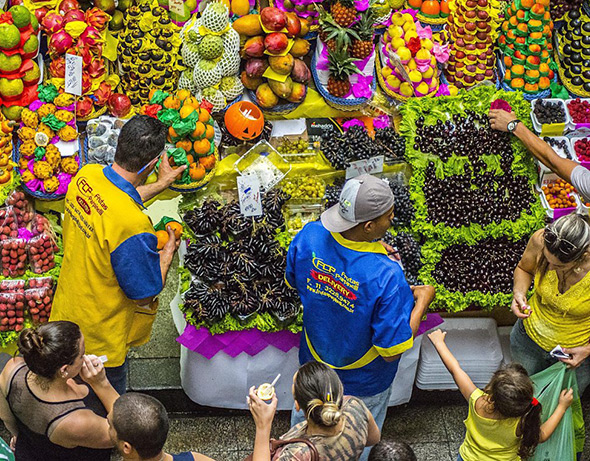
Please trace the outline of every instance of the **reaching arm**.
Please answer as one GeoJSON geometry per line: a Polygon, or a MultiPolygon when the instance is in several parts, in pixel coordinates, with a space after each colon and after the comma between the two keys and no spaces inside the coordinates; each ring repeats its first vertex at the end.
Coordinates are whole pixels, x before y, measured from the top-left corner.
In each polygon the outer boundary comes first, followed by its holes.
{"type": "Polygon", "coordinates": [[[170,164],[167,152],[164,152],[159,168],[159,172],[157,181],[153,183],[140,186],[137,189],[144,203],[152,199],[165,190],[183,173],[187,166],[183,165],[175,169],[170,164]]]}
{"type": "Polygon", "coordinates": [[[422,286],[411,286],[415,300],[415,304],[410,317],[410,325],[414,337],[416,335],[422,319],[435,296],[435,287],[428,285],[422,286]]]}
{"type": "Polygon", "coordinates": [[[461,368],[458,362],[446,345],[445,340],[446,333],[439,329],[427,335],[436,349],[444,364],[447,369],[451,374],[460,391],[466,400],[469,401],[470,396],[477,388],[469,377],[461,368]]]}
{"type": "MultiPolygon", "coordinates": [[[[563,179],[571,183],[571,173],[579,164],[569,159],[560,157],[549,145],[526,127],[523,123],[519,123],[516,128],[513,134],[518,137],[533,155],[533,156],[563,179]]],[[[513,114],[502,110],[490,110],[489,115],[491,127],[498,130],[507,132],[507,125],[510,121],[518,119],[513,114]]]]}
{"type": "Polygon", "coordinates": [[[247,401],[255,423],[256,431],[253,457],[253,461],[271,461],[270,450],[270,436],[272,424],[278,401],[275,393],[270,404],[267,404],[256,395],[254,385],[250,389],[247,401]]]}
{"type": "Polygon", "coordinates": [[[539,443],[543,443],[549,439],[559,424],[567,409],[571,404],[573,400],[573,389],[563,389],[560,395],[558,405],[553,413],[544,424],[543,423],[540,429],[540,438],[539,443]]]}
{"type": "Polygon", "coordinates": [[[516,316],[523,319],[529,317],[531,312],[527,302],[527,293],[530,287],[537,269],[538,260],[543,250],[543,229],[535,232],[529,241],[521,259],[514,272],[513,285],[513,299],[511,309],[516,316]]]}

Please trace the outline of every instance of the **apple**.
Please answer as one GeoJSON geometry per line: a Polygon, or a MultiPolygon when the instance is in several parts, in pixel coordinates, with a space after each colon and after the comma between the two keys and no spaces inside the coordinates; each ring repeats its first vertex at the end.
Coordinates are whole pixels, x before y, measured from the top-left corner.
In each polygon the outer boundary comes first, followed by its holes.
{"type": "Polygon", "coordinates": [[[470,44],[466,46],[465,49],[469,51],[473,51],[476,50],[476,44],[470,44]]]}
{"type": "Polygon", "coordinates": [[[128,114],[131,109],[131,102],[128,96],[120,93],[114,93],[108,98],[107,105],[111,114],[117,117],[123,117],[128,114]]]}
{"type": "Polygon", "coordinates": [[[483,71],[487,70],[486,69],[486,65],[483,63],[481,62],[477,64],[477,69],[479,69],[483,71]]]}
{"type": "Polygon", "coordinates": [[[492,29],[490,25],[488,25],[486,26],[484,31],[488,34],[490,33],[492,29]]]}
{"type": "Polygon", "coordinates": [[[456,52],[455,57],[458,60],[463,60],[465,58],[466,54],[462,51],[460,51],[460,50],[456,52]]]}
{"type": "Polygon", "coordinates": [[[484,52],[483,52],[478,55],[478,60],[482,62],[486,61],[487,57],[486,53],[484,52]]]}
{"type": "Polygon", "coordinates": [[[455,65],[451,64],[448,64],[447,67],[447,71],[451,73],[453,73],[457,70],[456,69],[455,65]]]}
{"type": "Polygon", "coordinates": [[[447,81],[450,83],[455,83],[456,79],[455,81],[455,76],[451,75],[448,75],[447,77],[447,81]]]}
{"type": "Polygon", "coordinates": [[[486,69],[484,75],[489,78],[493,77],[494,75],[493,69],[486,69]]]}
{"type": "Polygon", "coordinates": [[[477,6],[477,2],[473,0],[467,0],[465,4],[467,8],[475,8],[477,6]]]}
{"type": "Polygon", "coordinates": [[[476,14],[479,19],[484,20],[488,19],[489,15],[487,11],[486,11],[481,10],[476,12],[478,13],[476,14]]]}
{"type": "Polygon", "coordinates": [[[457,79],[463,79],[465,75],[463,71],[457,71],[455,76],[456,76],[457,79]]]}
{"type": "MultiPolygon", "coordinates": [[[[478,16],[476,12],[477,11],[468,11],[465,13],[465,17],[469,19],[474,19],[478,16]]],[[[481,18],[484,19],[486,18],[481,18]]]]}
{"type": "Polygon", "coordinates": [[[494,52],[492,48],[488,48],[486,51],[486,54],[488,57],[493,56],[494,52]]]}
{"type": "Polygon", "coordinates": [[[467,71],[472,73],[476,72],[477,67],[474,65],[467,65],[466,68],[467,71]]]}
{"type": "Polygon", "coordinates": [[[475,31],[477,27],[475,23],[473,22],[467,22],[465,25],[465,29],[471,32],[475,31]]]}
{"type": "Polygon", "coordinates": [[[466,61],[471,62],[476,62],[477,60],[477,56],[473,54],[468,54],[466,57],[466,61]]]}
{"type": "Polygon", "coordinates": [[[492,58],[488,58],[487,62],[486,60],[486,65],[491,67],[494,66],[495,62],[495,60],[492,56],[492,58]]]}
{"type": "Polygon", "coordinates": [[[456,46],[459,48],[464,48],[465,46],[465,42],[463,38],[458,38],[456,41],[456,46]]]}
{"type": "Polygon", "coordinates": [[[478,32],[477,31],[476,36],[479,40],[485,40],[487,38],[487,34],[484,32],[478,32]]]}
{"type": "Polygon", "coordinates": [[[487,46],[485,43],[477,43],[476,46],[477,49],[480,50],[485,50],[487,46]]]}
{"type": "Polygon", "coordinates": [[[477,28],[481,30],[483,30],[488,26],[486,22],[482,21],[478,21],[476,24],[477,28]]]}
{"type": "Polygon", "coordinates": [[[485,75],[483,74],[476,74],[475,79],[476,81],[480,82],[484,80],[485,80],[485,75]]]}

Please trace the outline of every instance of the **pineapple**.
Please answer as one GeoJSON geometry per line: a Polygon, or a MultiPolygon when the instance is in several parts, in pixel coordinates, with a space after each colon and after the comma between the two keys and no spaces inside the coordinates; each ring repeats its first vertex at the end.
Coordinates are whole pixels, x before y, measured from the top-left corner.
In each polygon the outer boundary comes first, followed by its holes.
{"type": "Polygon", "coordinates": [[[329,51],[334,51],[337,49],[347,49],[352,43],[353,39],[358,40],[360,38],[355,30],[346,28],[340,27],[329,14],[326,13],[320,23],[321,27],[320,39],[325,43],[329,51]]]}
{"type": "Polygon", "coordinates": [[[360,20],[355,25],[353,29],[359,38],[352,43],[350,50],[351,56],[358,59],[364,59],[372,53],[373,49],[373,42],[374,32],[373,27],[375,19],[375,15],[372,9],[369,9],[361,14],[360,20]]]}
{"type": "Polygon", "coordinates": [[[336,22],[338,24],[342,27],[349,27],[354,21],[358,13],[354,5],[354,0],[337,0],[332,4],[331,11],[332,16],[336,22]]]}
{"type": "Polygon", "coordinates": [[[353,60],[347,53],[345,50],[341,49],[333,52],[329,52],[328,58],[329,62],[329,68],[330,74],[327,87],[328,92],[335,97],[344,97],[350,92],[350,83],[349,79],[350,75],[358,72],[358,68],[354,65],[353,60]]]}

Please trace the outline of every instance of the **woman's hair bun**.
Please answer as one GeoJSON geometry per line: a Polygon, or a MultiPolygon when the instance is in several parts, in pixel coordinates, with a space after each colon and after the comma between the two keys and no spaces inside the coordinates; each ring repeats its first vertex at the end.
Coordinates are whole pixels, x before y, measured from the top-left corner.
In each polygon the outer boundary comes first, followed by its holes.
{"type": "Polygon", "coordinates": [[[18,344],[18,348],[21,354],[25,356],[29,354],[34,351],[38,353],[42,350],[44,344],[44,340],[37,330],[32,328],[28,328],[23,330],[19,337],[18,344]]]}
{"type": "Polygon", "coordinates": [[[334,426],[338,424],[342,416],[342,412],[340,408],[334,403],[324,403],[321,409],[320,417],[322,422],[324,426],[328,426],[329,427],[334,426]]]}

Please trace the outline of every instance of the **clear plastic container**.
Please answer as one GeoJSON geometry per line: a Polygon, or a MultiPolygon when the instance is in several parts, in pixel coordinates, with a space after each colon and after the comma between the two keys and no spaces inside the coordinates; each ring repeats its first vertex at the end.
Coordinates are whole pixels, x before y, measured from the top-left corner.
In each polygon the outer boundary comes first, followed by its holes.
{"type": "Polygon", "coordinates": [[[316,159],[320,151],[320,142],[307,139],[286,137],[274,138],[272,139],[273,145],[275,145],[277,150],[283,157],[283,158],[291,163],[313,163],[316,159]],[[285,151],[281,150],[285,147],[285,151]]]}
{"type": "Polygon", "coordinates": [[[538,100],[533,100],[531,106],[531,110],[530,114],[533,125],[537,133],[541,133],[544,124],[541,124],[535,115],[534,110],[539,101],[557,103],[563,106],[565,110],[565,118],[563,122],[565,126],[563,127],[565,132],[571,125],[572,121],[564,100],[556,98],[548,98],[546,99],[538,100]]]}
{"type": "Polygon", "coordinates": [[[261,188],[266,191],[271,189],[281,181],[291,169],[291,165],[279,154],[277,150],[266,141],[261,141],[250,149],[241,157],[235,162],[234,167],[240,175],[254,175],[258,178],[261,188]]]}

